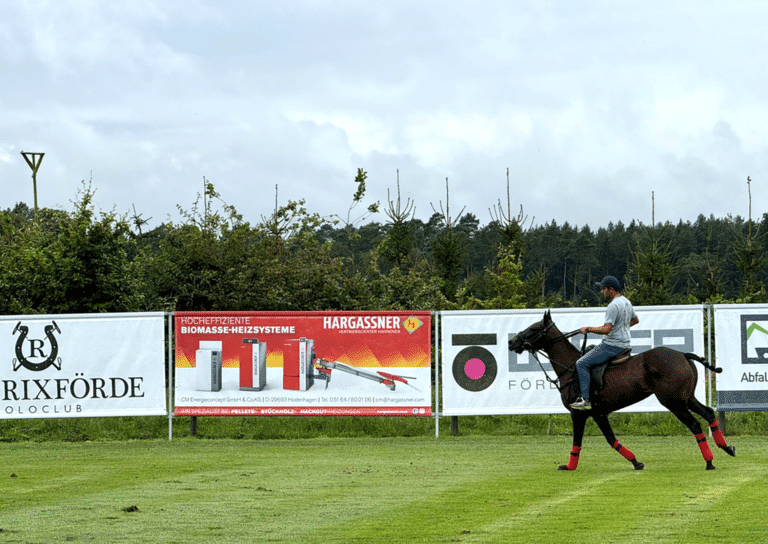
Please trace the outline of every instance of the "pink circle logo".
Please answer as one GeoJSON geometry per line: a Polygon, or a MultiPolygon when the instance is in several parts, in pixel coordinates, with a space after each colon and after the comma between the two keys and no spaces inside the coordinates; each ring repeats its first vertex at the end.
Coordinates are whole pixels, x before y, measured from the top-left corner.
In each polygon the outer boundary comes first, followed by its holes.
{"type": "Polygon", "coordinates": [[[466,363],[464,369],[465,373],[470,379],[475,380],[480,379],[485,373],[486,367],[483,361],[477,358],[470,358],[466,363]]]}

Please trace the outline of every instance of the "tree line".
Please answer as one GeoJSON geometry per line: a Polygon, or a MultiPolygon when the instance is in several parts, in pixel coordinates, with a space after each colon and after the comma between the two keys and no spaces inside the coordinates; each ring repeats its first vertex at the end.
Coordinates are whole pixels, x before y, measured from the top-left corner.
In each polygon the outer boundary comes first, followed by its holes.
{"type": "Polygon", "coordinates": [[[356,188],[345,216],[322,217],[309,211],[302,200],[292,201],[251,225],[205,180],[204,190],[188,210],[177,205],[182,220],[145,231],[148,223],[140,215],[126,216],[94,210],[92,187],[84,182],[70,210],[42,209],[36,211],[21,203],[0,212],[0,312],[4,315],[149,311],[255,311],[496,309],[534,307],[591,306],[603,304],[593,284],[609,273],[621,279],[635,305],[767,301],[768,213],[759,221],[738,217],[699,217],[696,221],[647,225],[638,222],[609,224],[596,230],[554,222],[531,226],[522,210],[516,215],[499,203],[486,224],[465,209],[452,216],[447,198],[426,222],[416,219],[412,201],[401,202],[399,191],[381,210],[377,203],[364,208],[366,173],[360,168],[354,180],[356,188]],[[382,211],[386,219],[380,223],[370,219],[382,211]]]}

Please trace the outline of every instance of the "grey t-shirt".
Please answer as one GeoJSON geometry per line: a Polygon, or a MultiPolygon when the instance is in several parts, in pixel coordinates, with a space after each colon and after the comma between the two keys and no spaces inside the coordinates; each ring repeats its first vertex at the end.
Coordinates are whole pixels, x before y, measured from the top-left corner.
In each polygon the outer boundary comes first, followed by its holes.
{"type": "Polygon", "coordinates": [[[630,321],[637,316],[630,301],[621,294],[612,300],[607,307],[604,322],[612,324],[612,330],[603,341],[605,344],[626,349],[630,347],[630,321]]]}

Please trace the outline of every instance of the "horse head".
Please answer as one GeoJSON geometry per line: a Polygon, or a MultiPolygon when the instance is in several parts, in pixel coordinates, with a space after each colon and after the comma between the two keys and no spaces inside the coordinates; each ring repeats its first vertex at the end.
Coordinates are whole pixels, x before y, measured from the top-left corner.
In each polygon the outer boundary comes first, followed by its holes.
{"type": "Polygon", "coordinates": [[[535,323],[512,337],[508,343],[509,350],[521,354],[525,351],[534,352],[543,349],[548,342],[547,334],[554,324],[551,317],[551,311],[548,310],[541,321],[535,323]]]}

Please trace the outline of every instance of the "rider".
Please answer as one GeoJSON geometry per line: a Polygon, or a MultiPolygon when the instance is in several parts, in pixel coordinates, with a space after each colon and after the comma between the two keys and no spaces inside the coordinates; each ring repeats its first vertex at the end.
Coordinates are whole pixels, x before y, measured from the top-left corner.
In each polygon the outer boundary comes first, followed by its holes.
{"type": "Polygon", "coordinates": [[[581,327],[580,332],[585,335],[590,332],[607,336],[598,346],[589,351],[576,361],[576,366],[582,395],[569,407],[576,410],[588,410],[592,408],[589,400],[590,384],[590,369],[617,355],[630,347],[630,327],[638,323],[639,319],[634,310],[630,301],[621,294],[621,288],[618,280],[612,276],[607,276],[595,286],[601,288],[601,293],[609,300],[603,325],[599,327],[581,327]]]}

